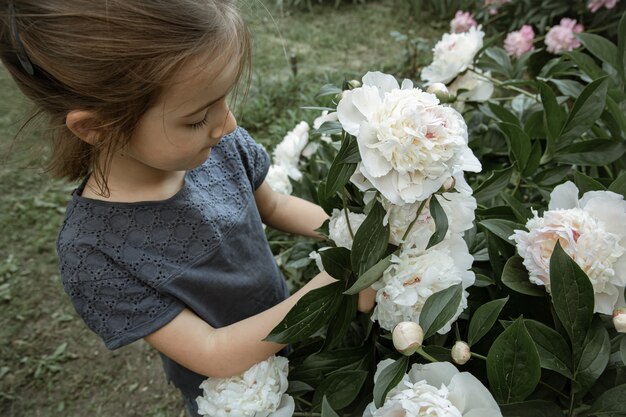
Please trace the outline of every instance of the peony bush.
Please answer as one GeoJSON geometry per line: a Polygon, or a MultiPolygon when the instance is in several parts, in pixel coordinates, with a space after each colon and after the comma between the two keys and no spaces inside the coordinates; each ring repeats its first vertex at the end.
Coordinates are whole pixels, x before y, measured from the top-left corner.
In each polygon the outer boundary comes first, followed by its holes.
{"type": "Polygon", "coordinates": [[[338,282],[307,294],[266,339],[291,345],[288,393],[294,398],[298,415],[411,416],[608,416],[626,415],[626,301],[626,30],[625,3],[616,2],[553,2],[545,2],[542,22],[533,12],[534,2],[489,1],[458,12],[450,30],[434,45],[432,62],[408,80],[375,71],[339,86],[326,85],[320,91],[321,106],[305,143],[292,139],[294,146],[278,145],[289,166],[301,173],[300,179],[286,173],[295,194],[314,200],[326,210],[330,220],[319,230],[326,238],[321,242],[275,245],[276,258],[288,277],[296,271],[307,276],[325,269],[338,282]],[[376,292],[376,305],[371,313],[357,313],[357,294],[367,288],[376,292]],[[526,21],[515,11],[528,11],[526,21]]]}

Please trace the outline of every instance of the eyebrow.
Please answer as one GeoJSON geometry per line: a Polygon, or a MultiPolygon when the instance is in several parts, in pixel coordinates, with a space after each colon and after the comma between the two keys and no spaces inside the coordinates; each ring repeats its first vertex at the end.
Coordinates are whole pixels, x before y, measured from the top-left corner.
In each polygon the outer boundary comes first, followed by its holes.
{"type": "Polygon", "coordinates": [[[194,111],[182,117],[186,118],[194,115],[207,108],[226,97],[230,91],[225,94],[205,104],[198,108],[194,111]]]}

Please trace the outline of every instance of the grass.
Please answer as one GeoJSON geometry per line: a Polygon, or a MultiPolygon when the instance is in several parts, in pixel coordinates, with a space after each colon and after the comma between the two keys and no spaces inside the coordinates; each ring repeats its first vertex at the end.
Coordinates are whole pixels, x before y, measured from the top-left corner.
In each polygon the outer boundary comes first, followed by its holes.
{"type": "MultiPolygon", "coordinates": [[[[88,330],[76,315],[60,284],[56,263],[55,240],[67,202],[74,185],[49,179],[41,169],[46,146],[38,141],[37,129],[23,134],[14,147],[11,140],[29,113],[29,104],[13,84],[5,70],[0,67],[0,147],[2,154],[0,169],[0,220],[3,230],[0,234],[0,416],[153,416],[174,417],[183,415],[183,409],[176,390],[165,382],[158,355],[142,341],[112,352],[107,351],[100,340],[88,330]]],[[[390,31],[412,32],[421,36],[435,38],[439,32],[424,23],[416,23],[406,18],[406,6],[396,1],[383,0],[362,5],[345,5],[337,9],[327,6],[314,6],[312,11],[266,9],[259,1],[244,6],[254,40],[254,73],[248,97],[242,107],[239,122],[256,136],[258,141],[269,146],[279,140],[300,120],[312,120],[317,114],[300,107],[318,104],[314,97],[320,86],[329,82],[339,84],[345,79],[360,78],[365,71],[378,69],[392,71],[401,67],[405,49],[388,35],[390,31]],[[295,56],[297,75],[293,72],[290,56],[295,56]]]]}

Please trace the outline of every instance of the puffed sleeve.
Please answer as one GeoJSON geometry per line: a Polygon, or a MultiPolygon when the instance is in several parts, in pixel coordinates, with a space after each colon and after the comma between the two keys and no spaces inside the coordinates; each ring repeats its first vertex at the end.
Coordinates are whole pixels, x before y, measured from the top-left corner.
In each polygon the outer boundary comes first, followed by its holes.
{"type": "Polygon", "coordinates": [[[237,130],[237,141],[242,160],[248,177],[254,189],[257,189],[263,182],[268,172],[271,161],[269,156],[265,149],[255,141],[245,129],[239,127],[237,130]]]}

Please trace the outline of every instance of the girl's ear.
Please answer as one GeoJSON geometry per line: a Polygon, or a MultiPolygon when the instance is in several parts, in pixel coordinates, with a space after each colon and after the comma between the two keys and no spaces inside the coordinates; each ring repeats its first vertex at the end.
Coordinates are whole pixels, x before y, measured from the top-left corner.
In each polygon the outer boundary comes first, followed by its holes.
{"type": "Polygon", "coordinates": [[[96,115],[93,111],[85,110],[71,110],[66,117],[66,126],[80,139],[89,144],[93,145],[98,141],[99,137],[98,131],[96,127],[97,125],[97,119],[96,115]]]}

